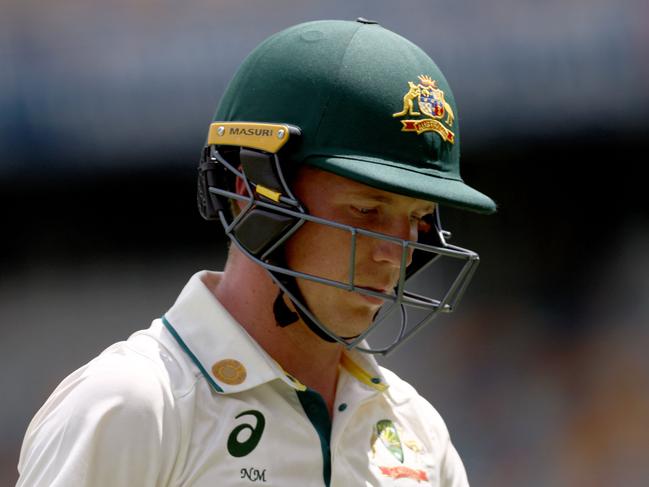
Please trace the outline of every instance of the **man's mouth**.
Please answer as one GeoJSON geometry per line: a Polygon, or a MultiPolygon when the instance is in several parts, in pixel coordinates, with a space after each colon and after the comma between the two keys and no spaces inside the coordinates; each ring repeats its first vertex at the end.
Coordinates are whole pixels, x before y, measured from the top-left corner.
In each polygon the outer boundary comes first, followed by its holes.
{"type": "MultiPolygon", "coordinates": [[[[385,299],[380,297],[368,294],[361,292],[357,292],[363,299],[370,303],[374,305],[381,305],[385,303],[385,299]]],[[[379,288],[380,287],[360,286],[356,286],[359,288],[383,294],[389,294],[389,287],[379,288]]]]}
{"type": "Polygon", "coordinates": [[[358,285],[355,287],[385,294],[390,294],[396,285],[391,282],[385,284],[375,285],[374,286],[370,285],[358,285]]]}

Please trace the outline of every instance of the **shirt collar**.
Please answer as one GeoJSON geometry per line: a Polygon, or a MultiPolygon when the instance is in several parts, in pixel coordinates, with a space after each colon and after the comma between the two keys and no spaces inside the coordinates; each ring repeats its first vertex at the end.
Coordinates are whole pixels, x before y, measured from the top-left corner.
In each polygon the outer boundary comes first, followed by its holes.
{"type": "MultiPolygon", "coordinates": [[[[221,274],[202,270],[192,276],[169,311],[163,316],[162,320],[165,326],[199,369],[216,392],[227,394],[247,390],[272,380],[278,379],[298,390],[306,390],[305,386],[284,371],[280,365],[253,339],[216,298],[204,281],[221,274]]],[[[355,351],[346,351],[340,365],[355,378],[371,389],[382,392],[386,389],[385,380],[375,359],[355,351]]]]}
{"type": "MultiPolygon", "coordinates": [[[[374,357],[364,357],[362,353],[353,350],[344,352],[341,361],[341,367],[344,369],[357,380],[372,390],[379,392],[383,392],[389,387],[374,357]]],[[[364,342],[362,346],[368,346],[364,342]]]]}

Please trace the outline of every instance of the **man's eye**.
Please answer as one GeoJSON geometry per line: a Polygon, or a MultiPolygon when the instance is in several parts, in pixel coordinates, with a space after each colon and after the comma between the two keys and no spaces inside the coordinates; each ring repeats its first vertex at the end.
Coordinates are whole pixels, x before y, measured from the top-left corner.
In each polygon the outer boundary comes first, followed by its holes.
{"type": "Polygon", "coordinates": [[[360,207],[352,206],[353,210],[357,212],[358,213],[365,215],[372,214],[375,210],[374,208],[360,207]]]}

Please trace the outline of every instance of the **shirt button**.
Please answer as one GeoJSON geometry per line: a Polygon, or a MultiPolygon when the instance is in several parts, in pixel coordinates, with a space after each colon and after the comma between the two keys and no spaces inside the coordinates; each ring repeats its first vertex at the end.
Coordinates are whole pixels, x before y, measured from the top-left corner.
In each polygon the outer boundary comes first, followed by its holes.
{"type": "Polygon", "coordinates": [[[338,411],[340,411],[341,412],[346,410],[347,406],[347,404],[345,403],[341,403],[338,407],[338,411]]]}

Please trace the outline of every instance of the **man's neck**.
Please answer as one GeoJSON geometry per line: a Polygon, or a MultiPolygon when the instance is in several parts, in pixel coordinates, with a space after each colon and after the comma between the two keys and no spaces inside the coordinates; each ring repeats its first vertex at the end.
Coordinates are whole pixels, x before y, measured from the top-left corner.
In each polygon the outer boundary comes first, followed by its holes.
{"type": "Polygon", "coordinates": [[[278,289],[266,271],[236,251],[230,253],[227,266],[221,279],[208,285],[217,299],[271,357],[287,372],[311,389],[320,393],[328,407],[331,416],[335,398],[338,375],[338,369],[343,349],[340,344],[325,342],[314,334],[301,320],[285,327],[278,327],[273,312],[273,304],[277,296],[278,289]]]}

